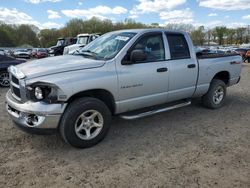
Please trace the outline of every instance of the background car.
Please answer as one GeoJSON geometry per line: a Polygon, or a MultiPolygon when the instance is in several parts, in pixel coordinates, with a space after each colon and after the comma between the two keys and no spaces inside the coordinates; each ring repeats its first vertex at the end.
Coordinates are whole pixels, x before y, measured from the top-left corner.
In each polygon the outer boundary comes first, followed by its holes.
{"type": "Polygon", "coordinates": [[[249,64],[250,62],[250,50],[247,51],[245,57],[246,55],[246,60],[249,64]]]}
{"type": "Polygon", "coordinates": [[[39,59],[42,58],[48,57],[48,53],[47,49],[43,48],[37,48],[35,57],[39,59]]]}
{"type": "Polygon", "coordinates": [[[77,39],[72,37],[69,37],[65,38],[59,38],[56,45],[49,48],[49,54],[50,56],[54,56],[63,55],[63,52],[65,47],[70,45],[75,44],[77,39]]]}
{"type": "Polygon", "coordinates": [[[249,49],[243,48],[239,48],[234,50],[237,52],[240,56],[241,54],[241,56],[243,60],[244,63],[247,59],[246,54],[248,50],[249,49]]]}
{"type": "Polygon", "coordinates": [[[1,55],[0,53],[0,86],[3,87],[9,87],[10,84],[9,79],[9,74],[7,70],[9,66],[13,65],[17,65],[23,63],[27,62],[25,61],[27,60],[20,59],[16,59],[12,57],[4,55],[1,55]]]}
{"type": "Polygon", "coordinates": [[[36,57],[37,49],[39,48],[33,48],[31,53],[31,57],[34,58],[36,57]]]}
{"type": "Polygon", "coordinates": [[[0,49],[0,53],[1,55],[5,55],[5,51],[2,49],[0,49]]]}
{"type": "Polygon", "coordinates": [[[95,34],[78,34],[77,36],[77,40],[76,44],[73,44],[65,47],[63,53],[63,55],[70,54],[71,54],[76,50],[82,47],[83,47],[94,40],[100,36],[100,34],[99,34],[93,33],[95,34]]]}
{"type": "Polygon", "coordinates": [[[15,50],[14,54],[13,54],[15,58],[25,58],[29,59],[31,56],[30,52],[26,49],[19,49],[15,50]]]}

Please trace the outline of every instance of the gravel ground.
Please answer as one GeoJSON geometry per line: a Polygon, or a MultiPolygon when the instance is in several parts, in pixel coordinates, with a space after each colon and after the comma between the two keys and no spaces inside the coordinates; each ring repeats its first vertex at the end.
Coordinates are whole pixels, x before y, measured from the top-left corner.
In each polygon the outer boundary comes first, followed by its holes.
{"type": "Polygon", "coordinates": [[[195,100],[190,106],[139,120],[129,121],[114,118],[109,134],[101,143],[89,149],[75,149],[63,143],[58,135],[40,136],[27,134],[14,127],[4,109],[4,96],[7,90],[0,87],[0,187],[75,187],[197,187],[246,187],[250,188],[250,64],[244,64],[242,72],[242,80],[239,84],[228,89],[228,96],[224,107],[217,110],[210,110],[202,107],[199,100],[195,100]]]}

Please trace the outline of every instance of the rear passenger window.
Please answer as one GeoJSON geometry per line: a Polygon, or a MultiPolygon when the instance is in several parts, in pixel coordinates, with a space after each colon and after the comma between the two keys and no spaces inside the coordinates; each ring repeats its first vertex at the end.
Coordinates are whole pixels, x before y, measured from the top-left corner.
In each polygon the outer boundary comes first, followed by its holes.
{"type": "Polygon", "coordinates": [[[185,59],[190,58],[190,53],[188,45],[184,36],[185,35],[179,34],[166,34],[168,40],[169,46],[170,51],[171,59],[185,59]]]}

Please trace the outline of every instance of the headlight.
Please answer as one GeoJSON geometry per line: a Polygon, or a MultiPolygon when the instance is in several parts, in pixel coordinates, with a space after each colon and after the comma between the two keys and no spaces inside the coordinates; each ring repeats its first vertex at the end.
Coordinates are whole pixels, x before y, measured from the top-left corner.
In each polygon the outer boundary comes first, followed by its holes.
{"type": "Polygon", "coordinates": [[[57,103],[58,101],[65,100],[67,97],[60,89],[57,85],[51,83],[41,82],[36,82],[34,83],[29,85],[29,83],[26,87],[28,101],[29,100],[36,102],[43,101],[41,102],[50,103],[57,103]]]}
{"type": "Polygon", "coordinates": [[[42,89],[39,87],[35,87],[34,96],[35,94],[36,99],[40,100],[44,99],[44,97],[42,89]]]}
{"type": "Polygon", "coordinates": [[[29,96],[31,100],[36,101],[42,101],[40,100],[46,101],[50,101],[51,99],[55,99],[52,97],[56,95],[55,94],[53,91],[52,87],[43,85],[38,84],[40,85],[38,85],[28,86],[27,89],[29,92],[29,96]]]}

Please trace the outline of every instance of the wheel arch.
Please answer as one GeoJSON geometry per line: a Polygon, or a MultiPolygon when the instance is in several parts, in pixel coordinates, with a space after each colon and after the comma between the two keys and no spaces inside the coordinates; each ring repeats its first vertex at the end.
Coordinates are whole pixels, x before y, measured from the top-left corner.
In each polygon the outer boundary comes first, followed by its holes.
{"type": "Polygon", "coordinates": [[[215,79],[217,79],[222,80],[228,87],[230,80],[230,73],[227,71],[221,71],[217,73],[216,73],[212,79],[211,81],[215,79]]]}
{"type": "Polygon", "coordinates": [[[70,103],[79,98],[86,97],[92,97],[100,100],[106,104],[112,114],[115,114],[116,107],[115,106],[115,101],[113,95],[108,90],[102,89],[92,89],[90,90],[82,91],[75,94],[70,97],[70,98],[65,102],[70,103]]]}

